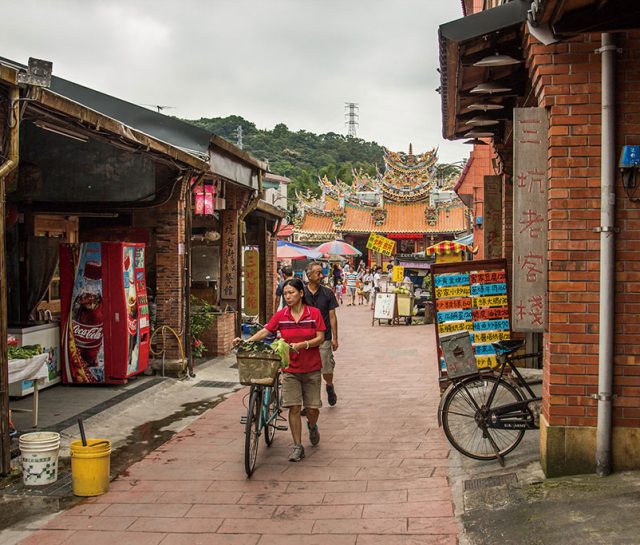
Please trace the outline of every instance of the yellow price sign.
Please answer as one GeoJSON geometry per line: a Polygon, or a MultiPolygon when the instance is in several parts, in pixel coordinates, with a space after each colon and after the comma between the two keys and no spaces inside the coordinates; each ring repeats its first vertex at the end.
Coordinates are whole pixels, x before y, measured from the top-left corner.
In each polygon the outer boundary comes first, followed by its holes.
{"type": "Polygon", "coordinates": [[[395,241],[378,234],[374,233],[370,233],[370,235],[366,245],[366,248],[378,253],[380,253],[387,256],[391,256],[394,252],[395,248],[395,241]]]}
{"type": "Polygon", "coordinates": [[[405,269],[404,266],[393,266],[392,273],[392,282],[397,283],[401,283],[404,279],[404,273],[405,269]]]}
{"type": "Polygon", "coordinates": [[[495,356],[476,356],[476,362],[478,369],[497,366],[497,361],[495,356]]]}
{"type": "Polygon", "coordinates": [[[501,295],[499,296],[493,296],[473,297],[473,308],[497,307],[502,307],[508,305],[507,295],[501,295]]]}

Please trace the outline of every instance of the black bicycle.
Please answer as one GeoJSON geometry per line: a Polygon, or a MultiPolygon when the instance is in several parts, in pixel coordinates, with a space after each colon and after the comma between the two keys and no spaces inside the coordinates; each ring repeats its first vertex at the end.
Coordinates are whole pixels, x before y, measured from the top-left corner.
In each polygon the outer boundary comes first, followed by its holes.
{"type": "Polygon", "coordinates": [[[441,402],[439,418],[447,438],[453,447],[465,456],[478,460],[497,460],[504,466],[504,457],[515,449],[521,441],[526,430],[539,428],[540,397],[536,395],[513,363],[518,360],[541,357],[541,353],[514,355],[526,343],[522,340],[503,340],[492,344],[495,349],[498,368],[494,370],[455,380],[445,393],[441,402]],[[508,367],[514,376],[508,379],[504,374],[508,367]]]}

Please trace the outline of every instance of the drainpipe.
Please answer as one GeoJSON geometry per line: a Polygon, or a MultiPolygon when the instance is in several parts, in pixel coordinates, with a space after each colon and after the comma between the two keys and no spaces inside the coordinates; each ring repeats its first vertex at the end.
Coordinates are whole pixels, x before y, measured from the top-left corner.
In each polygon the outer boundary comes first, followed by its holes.
{"type": "Polygon", "coordinates": [[[8,156],[6,161],[0,165],[0,433],[1,453],[1,463],[0,474],[7,475],[10,471],[9,418],[9,396],[7,342],[7,306],[6,293],[7,287],[5,253],[5,234],[4,230],[5,222],[5,177],[17,168],[19,159],[19,114],[18,110],[19,90],[18,86],[11,86],[9,90],[9,109],[8,156]]]}
{"type": "Polygon", "coordinates": [[[603,33],[600,52],[602,56],[601,110],[602,114],[601,163],[601,202],[600,237],[600,273],[599,354],[598,401],[596,443],[596,474],[601,477],[611,474],[612,397],[614,341],[615,267],[615,100],[615,65],[614,56],[616,52],[613,35],[609,33],[603,33]]]}

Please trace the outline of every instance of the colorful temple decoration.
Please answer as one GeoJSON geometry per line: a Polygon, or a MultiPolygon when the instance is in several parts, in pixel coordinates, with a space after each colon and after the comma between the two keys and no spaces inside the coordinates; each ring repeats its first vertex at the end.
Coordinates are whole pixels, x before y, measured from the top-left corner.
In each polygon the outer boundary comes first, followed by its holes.
{"type": "Polygon", "coordinates": [[[428,246],[444,239],[453,238],[465,232],[468,226],[468,215],[464,205],[451,189],[457,180],[436,180],[437,148],[419,155],[414,155],[411,145],[408,153],[391,151],[384,148],[385,171],[373,177],[361,171],[354,171],[352,185],[338,179],[331,181],[325,176],[319,180],[321,192],[320,197],[297,193],[298,209],[294,224],[294,239],[306,243],[316,243],[337,238],[343,238],[365,252],[366,239],[372,231],[404,242],[397,244],[398,253],[412,253],[422,251],[428,246]]]}

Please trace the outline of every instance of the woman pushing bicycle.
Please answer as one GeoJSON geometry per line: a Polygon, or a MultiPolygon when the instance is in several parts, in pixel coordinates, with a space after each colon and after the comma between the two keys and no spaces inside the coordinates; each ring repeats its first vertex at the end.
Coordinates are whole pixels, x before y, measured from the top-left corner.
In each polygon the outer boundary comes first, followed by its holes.
{"type": "MultiPolygon", "coordinates": [[[[284,282],[282,289],[286,306],[275,314],[266,326],[246,341],[262,341],[269,335],[279,331],[282,337],[291,347],[289,367],[284,369],[282,383],[283,407],[289,407],[289,426],[292,434],[294,446],[288,461],[299,462],[305,455],[301,437],[302,433],[301,410],[302,404],[306,408],[310,443],[314,446],[318,444],[320,437],[317,422],[321,405],[321,376],[322,362],[318,346],[324,342],[325,325],[320,310],[304,304],[304,285],[300,279],[290,279],[284,282]]],[[[242,339],[235,338],[234,344],[242,343],[242,339]]]]}

